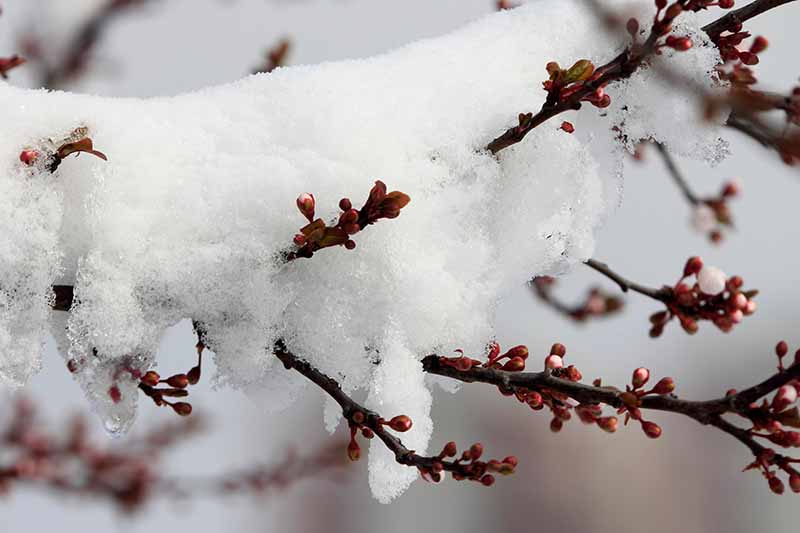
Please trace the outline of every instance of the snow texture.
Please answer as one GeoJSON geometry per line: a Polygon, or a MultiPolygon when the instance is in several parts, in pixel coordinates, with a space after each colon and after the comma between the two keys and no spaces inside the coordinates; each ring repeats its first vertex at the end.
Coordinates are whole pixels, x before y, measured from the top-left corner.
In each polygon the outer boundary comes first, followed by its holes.
{"type": "MultiPolygon", "coordinates": [[[[525,141],[494,158],[481,148],[515,122],[518,112],[538,110],[544,99],[545,64],[554,59],[567,66],[577,59],[592,58],[598,65],[620,51],[624,41],[603,30],[581,0],[541,0],[511,11],[493,14],[450,35],[413,44],[375,58],[284,69],[174,98],[116,99],[19,89],[0,83],[0,119],[6,132],[0,139],[0,276],[0,381],[11,386],[23,385],[38,368],[46,332],[50,326],[65,357],[79,363],[74,375],[111,433],[128,429],[136,413],[137,383],[124,368],[150,370],[164,329],[187,317],[204,323],[218,370],[217,382],[250,391],[271,407],[284,407],[303,391],[303,378],[286,372],[268,350],[276,340],[341,382],[344,391],[369,390],[368,404],[386,417],[409,414],[414,426],[402,440],[421,453],[431,436],[430,397],[419,361],[425,354],[462,348],[477,356],[493,336],[495,307],[502,293],[522,286],[534,275],[559,274],[592,254],[596,227],[617,204],[618,176],[601,174],[596,154],[613,152],[620,126],[628,149],[639,139],[656,139],[679,153],[716,161],[724,151],[713,124],[695,127],[697,109],[684,92],[660,85],[652,68],[614,90],[608,118],[588,106],[573,121],[592,125],[591,143],[558,130],[559,119],[534,130],[525,141]],[[312,258],[284,264],[278,257],[304,222],[294,203],[299,192],[315,194],[318,215],[328,220],[338,215],[337,200],[347,195],[358,208],[376,178],[413,199],[396,220],[384,220],[356,235],[357,249],[325,249],[312,258]],[[52,147],[83,126],[109,162],[85,154],[65,160],[55,174],[19,163],[21,149],[52,147]],[[48,311],[52,283],[75,285],[75,304],[70,314],[48,311]],[[122,400],[114,404],[107,391],[116,382],[122,400]]],[[[695,18],[688,15],[679,27],[698,43],[690,52],[658,59],[709,91],[714,86],[708,74],[719,58],[701,37],[695,18]]],[[[398,466],[380,445],[370,451],[370,484],[377,499],[387,503],[416,479],[416,471],[398,466]]],[[[325,419],[330,430],[339,420],[330,404],[325,419]]]]}

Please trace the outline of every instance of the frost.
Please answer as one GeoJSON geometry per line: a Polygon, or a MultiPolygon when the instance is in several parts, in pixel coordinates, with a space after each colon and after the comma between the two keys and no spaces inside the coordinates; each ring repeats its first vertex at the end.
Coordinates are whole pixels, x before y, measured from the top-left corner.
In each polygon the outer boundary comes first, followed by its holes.
{"type": "MultiPolygon", "coordinates": [[[[402,441],[421,453],[431,436],[430,395],[418,360],[425,354],[461,348],[477,355],[494,336],[494,310],[503,292],[523,286],[533,275],[560,274],[592,254],[595,230],[618,202],[619,182],[598,157],[618,142],[611,126],[622,127],[626,140],[659,139],[676,152],[717,160],[722,147],[712,126],[695,129],[697,111],[685,93],[654,82],[654,68],[636,76],[615,92],[610,118],[586,108],[576,122],[589,139],[559,131],[556,121],[536,129],[521,143],[493,158],[481,148],[511,125],[519,112],[539,110],[545,95],[541,88],[547,61],[608,60],[623,44],[605,32],[582,0],[542,0],[512,11],[494,14],[445,37],[420,42],[375,58],[284,69],[174,98],[114,99],[17,89],[0,83],[0,119],[6,131],[0,140],[0,270],[0,381],[13,385],[23,384],[37,368],[48,323],[95,409],[113,434],[129,428],[136,411],[135,373],[154,367],[158,343],[165,329],[188,317],[204,324],[222,384],[243,389],[267,410],[285,407],[304,391],[305,380],[285,371],[268,350],[277,340],[341,383],[345,391],[369,390],[369,404],[386,416],[407,414],[415,425],[402,441]],[[300,192],[314,193],[318,215],[328,220],[338,215],[337,201],[347,195],[358,207],[377,178],[412,198],[398,219],[383,221],[356,235],[357,250],[330,249],[285,265],[279,258],[304,222],[294,203],[300,192]],[[20,150],[50,146],[83,126],[109,162],[86,155],[67,159],[54,174],[20,165],[20,150]],[[75,305],[68,317],[50,318],[51,284],[75,285],[75,305]]],[[[395,498],[417,476],[415,471],[395,464],[390,454],[378,445],[370,454],[370,485],[380,502],[395,498]]],[[[664,59],[680,73],[712,90],[708,76],[719,58],[700,35],[695,19],[675,29],[690,33],[697,44],[692,51],[664,59]]],[[[329,430],[339,421],[330,403],[324,416],[329,430]]]]}

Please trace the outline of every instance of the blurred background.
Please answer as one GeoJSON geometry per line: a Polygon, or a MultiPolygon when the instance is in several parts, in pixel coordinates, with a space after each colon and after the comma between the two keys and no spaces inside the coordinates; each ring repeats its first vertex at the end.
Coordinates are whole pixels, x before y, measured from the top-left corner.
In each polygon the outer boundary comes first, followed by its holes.
{"type": "MultiPolygon", "coordinates": [[[[610,435],[573,421],[557,436],[548,431],[550,417],[501,396],[494,388],[474,385],[453,394],[435,390],[433,451],[451,439],[464,445],[480,440],[493,458],[514,454],[521,460],[517,473],[488,489],[474,483],[417,484],[390,506],[381,505],[370,498],[364,461],[347,467],[345,474],[323,475],[253,497],[203,497],[187,501],[159,500],[130,517],[108,504],[69,498],[30,489],[16,489],[0,501],[0,532],[43,531],[56,527],[61,532],[182,530],[197,533],[217,531],[409,531],[582,531],[781,532],[795,529],[797,498],[790,493],[775,497],[758,474],[740,471],[751,459],[748,451],[728,436],[669,413],[650,416],[665,429],[662,438],[650,441],[635,425],[610,435]]],[[[674,376],[681,396],[700,400],[720,396],[727,388],[749,385],[775,371],[774,344],[783,337],[795,349],[800,342],[797,200],[800,196],[800,174],[750,140],[728,131],[732,156],[715,168],[680,160],[688,180],[699,194],[716,194],[722,182],[738,177],[744,194],[731,204],[737,226],[718,247],[689,226],[690,210],[653,149],[646,152],[643,162],[627,161],[623,204],[599,234],[596,256],[632,279],[653,286],[674,282],[687,256],[698,255],[760,290],[758,312],[726,335],[706,323],[690,338],[673,322],[660,340],[649,339],[647,315],[660,309],[655,302],[633,295],[620,314],[578,325],[550,309],[524,287],[500,300],[498,341],[504,346],[527,343],[534,358],[543,357],[555,340],[568,346],[567,362],[576,364],[587,379],[602,376],[605,383],[626,384],[634,367],[648,366],[655,377],[674,376]]],[[[101,34],[85,70],[77,79],[60,81],[59,88],[111,96],[171,95],[237,79],[266,63],[266,52],[283,38],[290,38],[289,65],[369,56],[420,38],[439,35],[496,9],[494,0],[147,0],[112,19],[101,34]]],[[[192,403],[207,428],[164,456],[165,469],[173,475],[203,475],[281,461],[289,449],[308,454],[332,440],[346,441],[344,428],[329,437],[322,421],[322,392],[313,389],[287,412],[269,413],[234,390],[214,390],[206,378],[192,393],[192,403]]],[[[104,2],[100,0],[4,0],[0,28],[0,55],[6,56],[38,43],[40,59],[11,72],[12,84],[39,87],[45,74],[40,65],[62,55],[78,29],[104,2]]],[[[792,4],[758,18],[746,26],[755,34],[765,35],[772,43],[757,69],[762,86],[785,92],[798,81],[797,37],[792,30],[800,20],[800,4],[792,4]]],[[[70,412],[84,411],[87,405],[50,341],[45,356],[45,368],[23,392],[41,406],[54,431],[70,412]]],[[[187,322],[166,334],[158,357],[162,373],[185,370],[193,363],[195,338],[187,322]]],[[[558,281],[555,291],[566,301],[580,301],[588,286],[599,285],[615,294],[616,287],[588,269],[580,269],[558,281]]],[[[143,401],[134,434],[145,434],[175,414],[143,401]]]]}

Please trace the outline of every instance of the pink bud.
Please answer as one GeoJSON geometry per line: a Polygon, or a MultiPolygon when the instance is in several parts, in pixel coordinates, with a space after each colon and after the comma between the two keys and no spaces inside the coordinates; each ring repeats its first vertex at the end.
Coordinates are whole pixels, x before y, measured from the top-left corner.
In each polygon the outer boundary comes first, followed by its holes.
{"type": "Polygon", "coordinates": [[[788,385],[784,385],[779,388],[777,393],[773,400],[772,405],[773,410],[777,411],[781,411],[789,405],[797,400],[797,391],[794,386],[788,385]]]}
{"type": "Polygon", "coordinates": [[[639,388],[646,384],[650,377],[650,373],[648,369],[641,367],[633,371],[632,382],[634,388],[639,388]]]}
{"type": "Polygon", "coordinates": [[[33,165],[39,157],[39,153],[34,150],[24,150],[20,153],[19,157],[21,162],[28,166],[33,165]]]}
{"type": "Polygon", "coordinates": [[[301,193],[297,198],[296,203],[298,208],[303,215],[311,222],[314,220],[315,208],[315,200],[313,195],[309,193],[301,193]]]}
{"type": "Polygon", "coordinates": [[[552,354],[545,359],[545,367],[549,369],[563,368],[563,360],[561,356],[552,354]]]}
{"type": "Polygon", "coordinates": [[[699,287],[702,292],[708,295],[716,295],[722,293],[726,287],[726,276],[724,272],[717,268],[712,266],[704,266],[697,274],[697,278],[699,287]]]}

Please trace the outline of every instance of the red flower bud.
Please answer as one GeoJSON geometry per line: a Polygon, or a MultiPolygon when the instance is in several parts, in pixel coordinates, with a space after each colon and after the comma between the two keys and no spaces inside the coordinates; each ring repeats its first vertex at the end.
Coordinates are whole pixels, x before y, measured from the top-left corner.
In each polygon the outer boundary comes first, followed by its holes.
{"type": "Polygon", "coordinates": [[[632,379],[632,383],[634,388],[639,388],[646,384],[650,377],[650,373],[648,369],[641,367],[636,369],[633,373],[632,379]]]}
{"type": "Polygon", "coordinates": [[[734,5],[734,0],[719,0],[718,3],[720,8],[725,9],[729,9],[733,7],[734,5]]]}
{"type": "Polygon", "coordinates": [[[483,447],[481,443],[476,443],[471,446],[469,450],[469,454],[472,460],[476,460],[480,458],[483,453],[483,447]]]}
{"type": "Polygon", "coordinates": [[[33,165],[39,157],[39,153],[34,150],[23,150],[20,154],[19,158],[22,163],[28,166],[33,165]]]}
{"type": "Polygon", "coordinates": [[[573,124],[567,121],[565,121],[561,123],[560,129],[567,133],[571,134],[574,133],[575,129],[573,124]]]}
{"type": "Polygon", "coordinates": [[[442,451],[442,455],[448,457],[454,457],[457,453],[457,446],[455,442],[451,441],[444,446],[442,451]]]}
{"type": "Polygon", "coordinates": [[[796,493],[800,493],[800,476],[796,473],[792,473],[789,478],[789,484],[792,491],[796,493]]]}
{"type": "Polygon", "coordinates": [[[699,273],[703,266],[703,260],[699,257],[695,256],[689,258],[686,263],[684,269],[684,276],[688,276],[699,273]]]}
{"type": "Polygon", "coordinates": [[[503,365],[502,370],[507,371],[513,372],[517,372],[525,369],[525,363],[523,359],[519,357],[514,357],[503,365]]]}
{"type": "Polygon", "coordinates": [[[157,386],[160,380],[160,377],[158,373],[154,371],[148,371],[142,377],[140,381],[144,384],[148,386],[153,387],[157,386]]]}
{"type": "Polygon", "coordinates": [[[550,353],[551,354],[557,355],[562,357],[565,356],[566,352],[566,348],[563,344],[559,343],[554,343],[551,348],[550,353]]]}
{"type": "Polygon", "coordinates": [[[788,345],[785,341],[781,341],[777,343],[775,350],[776,355],[780,358],[784,357],[788,352],[788,345]]]}
{"type": "Polygon", "coordinates": [[[650,438],[654,439],[660,437],[662,433],[662,429],[656,424],[652,422],[646,421],[641,421],[642,427],[645,434],[650,438]]]}
{"type": "Polygon", "coordinates": [[[611,416],[613,417],[602,417],[597,420],[597,424],[600,428],[609,433],[613,433],[616,432],[618,425],[618,418],[611,416]]]}
{"type": "Polygon", "coordinates": [[[488,487],[493,485],[495,481],[495,477],[490,474],[483,475],[480,479],[481,484],[488,487]]]}
{"type": "Polygon", "coordinates": [[[653,387],[652,392],[661,395],[668,394],[674,391],[675,385],[673,378],[669,377],[665,377],[658,381],[656,385],[653,387]]]}
{"type": "Polygon", "coordinates": [[[189,381],[188,377],[184,374],[178,374],[171,376],[163,381],[172,387],[179,388],[185,388],[189,385],[189,381]]]}
{"type": "Polygon", "coordinates": [[[297,198],[296,203],[298,208],[303,216],[307,218],[309,222],[313,222],[314,218],[315,210],[315,200],[313,195],[309,193],[301,193],[297,198]]]}
{"type": "Polygon", "coordinates": [[[634,36],[638,33],[639,29],[639,25],[638,20],[634,18],[630,18],[626,24],[626,29],[628,33],[632,36],[634,36]]]}
{"type": "Polygon", "coordinates": [[[758,54],[764,51],[768,47],[768,43],[767,39],[762,36],[757,36],[754,40],[749,51],[754,54],[758,54]]]}
{"type": "Polygon", "coordinates": [[[192,408],[191,404],[184,402],[175,402],[177,403],[171,404],[171,406],[175,413],[181,416],[189,416],[192,412],[192,408]]]}
{"type": "Polygon", "coordinates": [[[352,205],[351,201],[347,198],[342,198],[339,203],[339,206],[342,211],[347,211],[351,209],[352,205]]]}
{"type": "Polygon", "coordinates": [[[773,475],[768,478],[768,482],[770,490],[774,493],[779,495],[783,494],[785,489],[784,484],[780,479],[773,475]]]}
{"type": "Polygon", "coordinates": [[[536,391],[532,391],[526,395],[526,401],[529,406],[533,409],[540,409],[543,405],[543,399],[540,393],[536,391]]]}
{"type": "Polygon", "coordinates": [[[399,415],[392,418],[388,423],[389,427],[395,431],[400,432],[405,432],[411,429],[412,425],[412,420],[408,416],[404,415],[399,415]]]}
{"type": "Polygon", "coordinates": [[[351,440],[347,448],[347,455],[351,461],[358,461],[360,458],[360,448],[355,439],[351,439],[351,440]]]}
{"type": "Polygon", "coordinates": [[[117,385],[112,385],[108,390],[109,397],[111,398],[112,402],[116,404],[120,402],[122,398],[121,391],[117,385]]]}
{"type": "Polygon", "coordinates": [[[514,347],[507,351],[504,355],[512,359],[516,357],[520,358],[525,361],[529,355],[529,351],[527,347],[523,345],[519,345],[514,347]]]}

